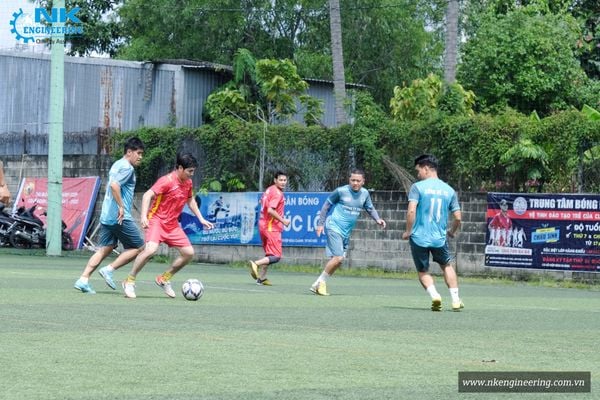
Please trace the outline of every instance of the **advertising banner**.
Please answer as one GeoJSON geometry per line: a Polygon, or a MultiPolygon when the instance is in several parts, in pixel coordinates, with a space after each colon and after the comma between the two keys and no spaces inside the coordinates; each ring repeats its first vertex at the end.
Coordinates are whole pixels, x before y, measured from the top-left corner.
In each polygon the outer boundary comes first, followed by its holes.
{"type": "MultiPolygon", "coordinates": [[[[258,229],[258,223],[260,216],[260,204],[261,192],[247,192],[245,193],[209,193],[196,195],[196,200],[203,216],[215,225],[215,229],[209,230],[204,229],[198,220],[186,206],[180,220],[181,225],[193,244],[236,244],[261,245],[258,229]]],[[[285,218],[291,219],[290,225],[284,229],[282,236],[283,246],[324,247],[326,242],[325,236],[317,237],[315,231],[318,214],[329,193],[300,192],[285,192],[285,218]]]]}
{"type": "Polygon", "coordinates": [[[485,255],[485,265],[491,267],[532,268],[538,269],[600,272],[600,196],[571,194],[534,194],[488,193],[487,224],[485,255]]]}
{"type": "MultiPolygon", "coordinates": [[[[71,235],[73,242],[75,248],[81,248],[93,211],[100,185],[100,177],[82,177],[80,178],[63,178],[62,189],[62,219],[66,226],[65,231],[71,235]]],[[[19,207],[23,206],[28,209],[35,206],[34,214],[46,224],[46,213],[48,206],[47,178],[24,178],[21,183],[16,199],[13,210],[14,213],[19,207]]]]}

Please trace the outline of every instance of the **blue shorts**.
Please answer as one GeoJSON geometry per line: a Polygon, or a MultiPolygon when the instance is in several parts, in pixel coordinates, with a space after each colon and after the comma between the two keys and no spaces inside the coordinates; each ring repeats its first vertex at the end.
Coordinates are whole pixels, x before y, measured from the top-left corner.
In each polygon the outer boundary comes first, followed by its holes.
{"type": "Polygon", "coordinates": [[[99,231],[99,237],[98,246],[103,247],[116,247],[120,241],[125,249],[140,248],[144,246],[144,240],[138,228],[137,224],[130,220],[123,220],[122,224],[109,225],[101,224],[99,231]]]}
{"type": "Polygon", "coordinates": [[[422,272],[428,272],[429,268],[429,255],[431,254],[434,262],[436,262],[442,266],[449,264],[453,259],[449,251],[447,241],[445,242],[443,246],[438,248],[432,247],[427,248],[418,246],[410,237],[409,241],[412,257],[417,271],[422,272]]]}
{"type": "Polygon", "coordinates": [[[327,234],[326,254],[328,257],[332,257],[337,256],[346,257],[346,251],[348,247],[349,241],[349,237],[344,237],[340,234],[332,230],[327,230],[326,236],[327,234]]]}

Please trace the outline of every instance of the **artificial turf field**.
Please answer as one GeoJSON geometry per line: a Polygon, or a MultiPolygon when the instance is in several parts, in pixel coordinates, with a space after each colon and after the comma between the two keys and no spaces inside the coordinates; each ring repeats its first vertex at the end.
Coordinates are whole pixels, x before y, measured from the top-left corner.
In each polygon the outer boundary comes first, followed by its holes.
{"type": "MultiPolygon", "coordinates": [[[[274,287],[257,287],[244,269],[204,264],[190,264],[173,279],[176,290],[187,277],[201,278],[207,290],[198,302],[167,298],[151,279],[167,266],[151,261],[138,277],[137,300],[125,299],[120,290],[110,290],[96,272],[91,281],[98,293],[88,296],[71,288],[88,259],[81,257],[51,258],[0,253],[0,399],[145,399],[503,399],[600,399],[600,293],[596,290],[535,287],[523,284],[462,283],[461,292],[466,308],[461,312],[430,312],[428,297],[415,280],[333,276],[328,285],[331,297],[318,297],[307,291],[317,274],[270,271],[274,287]],[[458,393],[458,371],[591,371],[592,393],[458,393]]],[[[436,282],[447,306],[450,297],[439,277],[436,282]]],[[[117,279],[125,278],[129,265],[115,273],[117,279]]]]}

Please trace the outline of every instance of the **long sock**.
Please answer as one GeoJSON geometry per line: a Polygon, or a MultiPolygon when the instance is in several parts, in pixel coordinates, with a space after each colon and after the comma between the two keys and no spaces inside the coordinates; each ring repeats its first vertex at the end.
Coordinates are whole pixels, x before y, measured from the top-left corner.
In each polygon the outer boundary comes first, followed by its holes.
{"type": "Polygon", "coordinates": [[[426,289],[427,291],[430,295],[432,299],[441,297],[437,290],[436,291],[435,285],[432,284],[426,289]]]}
{"type": "Polygon", "coordinates": [[[331,275],[324,271],[323,271],[318,278],[316,282],[327,282],[327,280],[330,276],[331,275]]]}
{"type": "Polygon", "coordinates": [[[449,288],[449,290],[452,300],[453,303],[457,303],[460,301],[459,294],[459,289],[457,288],[449,288]]]}

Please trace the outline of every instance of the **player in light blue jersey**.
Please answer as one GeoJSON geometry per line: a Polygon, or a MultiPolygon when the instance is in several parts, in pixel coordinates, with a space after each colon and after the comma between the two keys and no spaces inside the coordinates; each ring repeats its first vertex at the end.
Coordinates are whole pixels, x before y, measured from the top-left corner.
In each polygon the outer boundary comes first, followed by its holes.
{"type": "Polygon", "coordinates": [[[98,248],[89,260],[81,276],[75,283],[74,288],[84,293],[92,294],[96,293],[89,282],[90,276],[104,259],[114,250],[120,240],[125,250],[109,265],[100,269],[99,273],[111,289],[115,290],[116,286],[113,279],[113,272],[134,259],[144,246],[144,240],[131,214],[133,203],[136,178],[134,167],[140,164],[144,150],[144,143],[138,138],[129,138],[124,145],[124,156],[113,164],[110,170],[101,212],[98,248]]]}
{"type": "Polygon", "coordinates": [[[433,155],[424,154],[415,159],[415,167],[419,181],[412,185],[408,197],[407,226],[401,238],[409,240],[412,255],[419,278],[421,284],[432,297],[432,311],[441,311],[442,303],[441,297],[435,287],[433,278],[429,271],[429,258],[431,253],[433,261],[437,262],[441,268],[452,299],[452,309],[459,312],[464,306],[458,294],[458,280],[453,265],[453,259],[448,249],[447,236],[454,237],[461,224],[461,212],[456,193],[453,188],[437,177],[438,161],[433,155]],[[452,213],[453,219],[451,227],[447,229],[449,213],[452,213]]]}
{"type": "Polygon", "coordinates": [[[339,187],[331,193],[321,210],[317,224],[316,233],[319,237],[323,232],[325,226],[327,236],[326,255],[330,258],[321,274],[309,289],[315,294],[325,296],[329,295],[326,286],[327,279],[335,272],[345,258],[351,233],[362,210],[366,210],[369,214],[382,228],[386,228],[386,222],[380,218],[372,203],[369,192],[363,188],[365,180],[363,170],[354,169],[351,173],[348,185],[339,187]],[[333,210],[330,216],[326,218],[329,210],[333,205],[333,210]]]}

